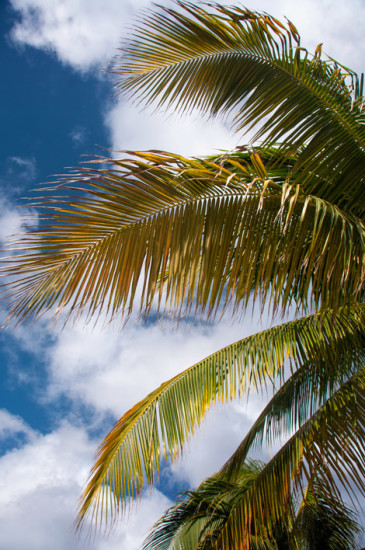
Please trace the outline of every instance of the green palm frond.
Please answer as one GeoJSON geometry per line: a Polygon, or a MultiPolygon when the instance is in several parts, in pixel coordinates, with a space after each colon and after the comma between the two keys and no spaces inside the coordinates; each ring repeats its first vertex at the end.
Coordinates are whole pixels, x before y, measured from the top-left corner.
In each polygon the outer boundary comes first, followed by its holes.
{"type": "Polygon", "coordinates": [[[258,389],[265,387],[268,377],[284,376],[284,365],[286,358],[299,367],[311,359],[315,362],[320,355],[330,364],[336,362],[336,357],[349,352],[348,348],[363,345],[361,328],[364,322],[364,308],[360,306],[352,309],[341,309],[334,313],[319,314],[280,325],[244,339],[219,351],[163,384],[136,405],[120,419],[101,445],[83,497],[78,520],[80,527],[89,513],[102,522],[122,508],[125,502],[139,494],[146,482],[153,483],[163,462],[169,458],[173,460],[180,452],[185,442],[193,433],[210,407],[220,401],[227,401],[241,395],[251,387],[258,389]],[[104,501],[110,504],[102,508],[104,501]]]}
{"type": "Polygon", "coordinates": [[[300,543],[300,548],[318,549],[325,550],[352,550],[357,547],[356,543],[361,531],[356,515],[352,509],[344,502],[334,495],[330,495],[322,496],[322,487],[318,483],[311,481],[293,524],[292,532],[295,537],[300,543]]]}
{"type": "Polygon", "coordinates": [[[343,345],[342,351],[330,361],[328,357],[312,357],[301,364],[276,392],[252,426],[237,449],[224,466],[223,471],[231,476],[240,469],[252,447],[261,447],[265,437],[268,444],[280,444],[284,436],[294,431],[311,417],[322,404],[351,376],[364,367],[365,363],[365,344],[364,335],[361,327],[358,334],[350,334],[347,343],[343,345]]]}
{"type": "Polygon", "coordinates": [[[178,10],[165,7],[153,11],[141,21],[131,41],[122,49],[120,59],[115,62],[113,70],[121,79],[117,84],[121,91],[129,93],[143,103],[157,102],[159,107],[166,105],[188,112],[196,108],[205,113],[234,112],[237,130],[258,127],[252,142],[264,137],[266,144],[284,140],[282,147],[290,154],[307,144],[298,159],[297,169],[302,168],[300,180],[306,182],[309,192],[347,209],[364,212],[365,201],[363,192],[365,161],[365,130],[362,97],[355,99],[345,78],[357,83],[357,75],[330,59],[322,59],[320,47],[312,57],[301,45],[298,32],[290,22],[283,24],[271,16],[236,7],[229,8],[216,5],[209,11],[188,2],[176,2],[178,10]]]}
{"type": "Polygon", "coordinates": [[[271,301],[273,309],[286,311],[293,301],[304,308],[326,304],[336,308],[348,300],[363,299],[365,232],[361,220],[316,197],[304,194],[299,186],[292,186],[282,181],[283,169],[270,165],[266,169],[257,153],[226,156],[214,160],[188,159],[176,155],[151,152],[120,160],[101,159],[84,170],[65,177],[56,188],[59,193],[35,199],[31,204],[46,213],[39,227],[19,237],[12,247],[12,254],[6,261],[5,274],[10,277],[5,297],[10,305],[10,319],[24,320],[35,317],[47,310],[53,310],[57,316],[65,307],[69,315],[84,314],[88,317],[102,313],[111,318],[132,312],[138,284],[142,283],[140,311],[147,315],[154,306],[161,311],[174,311],[177,316],[190,311],[211,316],[231,304],[236,308],[245,308],[250,298],[260,298],[262,302],[271,301]]]}
{"type": "MultiPolygon", "coordinates": [[[[234,483],[217,474],[208,478],[194,491],[189,491],[181,494],[176,505],[169,508],[153,527],[143,546],[143,550],[181,550],[192,549],[207,550],[212,548],[240,495],[250,487],[263,468],[263,463],[256,461],[247,461],[241,468],[238,479],[234,483]]],[[[256,550],[256,546],[251,549],[256,550]]]]}
{"type": "MultiPolygon", "coordinates": [[[[234,482],[222,472],[208,478],[195,490],[180,494],[176,505],[169,508],[155,524],[145,541],[142,550],[212,550],[224,527],[245,493],[254,486],[266,465],[260,461],[248,460],[241,465],[234,482]]],[[[355,548],[356,539],[360,531],[355,512],[338,497],[334,495],[323,494],[321,484],[311,479],[300,506],[290,497],[287,508],[274,528],[268,530],[252,517],[250,524],[249,550],[317,549],[326,550],[347,550],[355,548]]],[[[230,548],[241,548],[237,540],[230,548]]]]}
{"type": "Polygon", "coordinates": [[[351,495],[358,491],[365,495],[365,367],[338,389],[327,401],[281,448],[265,467],[253,485],[242,497],[227,522],[217,543],[217,548],[224,550],[234,548],[238,541],[242,541],[240,548],[249,548],[251,524],[252,518],[261,525],[265,525],[269,532],[274,530],[275,525],[286,517],[288,504],[296,494],[304,494],[306,485],[310,480],[319,479],[325,498],[330,499],[333,494],[338,495],[338,484],[335,480],[335,475],[340,483],[351,495]]]}

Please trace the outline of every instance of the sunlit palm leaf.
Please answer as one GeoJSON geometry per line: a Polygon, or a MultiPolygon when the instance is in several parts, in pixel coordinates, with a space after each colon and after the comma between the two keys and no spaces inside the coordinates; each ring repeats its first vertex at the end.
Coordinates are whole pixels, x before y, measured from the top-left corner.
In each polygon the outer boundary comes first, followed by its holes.
{"type": "Polygon", "coordinates": [[[358,333],[349,334],[347,344],[343,343],[342,351],[330,361],[320,356],[312,358],[300,365],[278,390],[259,416],[235,452],[223,468],[224,473],[232,476],[239,471],[252,447],[261,447],[264,438],[270,446],[281,444],[282,438],[296,430],[314,414],[320,405],[349,378],[365,366],[365,342],[363,329],[360,325],[358,333]]]}
{"type": "Polygon", "coordinates": [[[337,494],[337,487],[333,476],[338,476],[339,481],[349,493],[357,490],[365,495],[365,367],[339,389],[283,446],[265,467],[253,485],[244,495],[227,522],[216,547],[225,550],[237,547],[249,549],[250,527],[252,518],[272,531],[276,523],[286,516],[287,503],[295,492],[304,493],[305,486],[310,479],[321,478],[321,488],[326,487],[328,499],[332,493],[337,494]]]}
{"type": "MultiPolygon", "coordinates": [[[[208,478],[194,491],[190,491],[181,494],[176,505],[168,509],[153,527],[143,546],[143,550],[211,550],[219,537],[227,521],[245,492],[253,486],[265,465],[257,461],[249,460],[242,464],[236,479],[232,481],[224,474],[216,474],[208,478]]],[[[253,517],[251,521],[250,550],[272,550],[306,548],[319,548],[323,550],[348,550],[355,547],[355,540],[359,532],[359,527],[354,512],[339,498],[334,495],[324,497],[319,483],[311,480],[299,508],[294,502],[288,503],[288,508],[275,526],[270,532],[253,517]]],[[[240,548],[238,540],[229,549],[240,548]]]]}
{"type": "Polygon", "coordinates": [[[267,384],[267,377],[283,376],[284,359],[289,359],[299,367],[311,359],[315,362],[317,357],[322,356],[324,361],[333,362],[342,353],[348,353],[349,346],[360,346],[361,330],[364,320],[364,312],[362,306],[351,310],[338,310],[335,316],[332,312],[290,322],[249,337],[219,351],[163,384],[124,415],[102,443],[90,480],[84,494],[79,516],[79,525],[83,523],[87,514],[93,514],[101,523],[123,506],[123,502],[138,495],[146,482],[153,483],[162,463],[169,457],[172,461],[179,453],[184,443],[194,432],[209,408],[218,401],[227,401],[238,396],[251,387],[261,388],[267,384]],[[101,503],[110,499],[111,508],[100,509],[101,503]]]}
{"type": "Polygon", "coordinates": [[[163,7],[153,11],[141,21],[133,38],[122,50],[120,59],[115,62],[113,69],[123,79],[117,84],[123,92],[129,92],[145,103],[157,101],[158,105],[173,105],[184,112],[197,108],[208,115],[231,110],[236,116],[236,126],[241,130],[256,124],[259,128],[252,142],[264,136],[267,142],[277,142],[285,138],[283,146],[289,153],[296,152],[306,143],[306,147],[301,153],[297,167],[306,167],[300,178],[307,183],[308,191],[355,212],[364,211],[365,201],[360,182],[364,183],[365,155],[365,129],[361,97],[356,102],[345,80],[346,76],[356,82],[356,75],[329,59],[322,60],[320,47],[313,58],[300,44],[297,31],[290,22],[284,25],[272,17],[238,7],[228,8],[216,5],[214,13],[189,2],[177,2],[178,10],[163,7]]]}
{"type": "Polygon", "coordinates": [[[299,186],[290,186],[280,179],[284,171],[269,164],[266,170],[257,154],[237,154],[209,161],[149,152],[134,158],[113,161],[105,159],[62,180],[65,186],[56,188],[59,194],[41,198],[32,202],[46,213],[39,228],[21,236],[13,247],[13,254],[8,260],[4,272],[14,280],[8,284],[11,318],[26,320],[50,309],[59,314],[66,306],[68,314],[92,316],[101,312],[109,317],[131,313],[138,286],[141,282],[140,312],[147,315],[153,305],[162,311],[174,310],[176,316],[190,311],[212,315],[229,304],[244,308],[251,296],[271,300],[274,311],[279,307],[286,311],[293,300],[303,307],[329,303],[334,308],[347,301],[363,297],[365,233],[361,220],[316,197],[304,194],[299,186]]]}

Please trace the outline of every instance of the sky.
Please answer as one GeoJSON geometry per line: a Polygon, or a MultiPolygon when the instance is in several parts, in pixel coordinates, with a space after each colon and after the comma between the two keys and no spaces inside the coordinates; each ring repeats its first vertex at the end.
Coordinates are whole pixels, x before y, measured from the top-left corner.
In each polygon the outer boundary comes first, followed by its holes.
{"type": "MultiPolygon", "coordinates": [[[[169,326],[131,322],[122,330],[112,325],[103,329],[79,324],[63,328],[46,318],[30,326],[23,326],[0,334],[0,550],[105,550],[138,550],[151,525],[173,501],[175,492],[197,486],[203,478],[217,470],[231,454],[262,407],[263,397],[254,395],[247,401],[215,408],[187,447],[182,459],[164,471],[160,485],[143,496],[140,503],[106,538],[78,539],[72,534],[78,501],[98,445],[115,421],[135,403],[164,381],[221,347],[269,326],[269,321],[255,313],[234,324],[227,316],[215,324],[169,326]]],[[[84,155],[106,154],[104,148],[115,150],[163,149],[187,155],[210,154],[219,149],[232,149],[245,138],[233,134],[222,121],[207,122],[196,115],[184,119],[139,110],[129,101],[114,94],[111,78],[105,70],[140,9],[152,6],[150,0],[0,0],[0,117],[2,130],[0,138],[0,241],[24,228],[23,214],[37,214],[29,207],[22,207],[22,200],[34,187],[84,160],[84,155]]],[[[306,47],[312,52],[320,41],[325,52],[356,71],[364,70],[365,0],[303,0],[299,2],[287,0],[246,0],[247,8],[266,11],[279,18],[285,15],[297,26],[306,47]]]]}

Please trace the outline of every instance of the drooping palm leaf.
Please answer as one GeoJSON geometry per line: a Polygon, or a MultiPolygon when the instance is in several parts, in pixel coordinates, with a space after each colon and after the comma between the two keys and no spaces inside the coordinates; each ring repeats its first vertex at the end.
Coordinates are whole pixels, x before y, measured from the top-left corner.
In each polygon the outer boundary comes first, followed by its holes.
{"type": "Polygon", "coordinates": [[[346,77],[353,80],[353,88],[359,91],[357,75],[329,59],[321,59],[321,47],[313,57],[301,46],[299,35],[292,23],[283,24],[269,15],[250,11],[239,7],[231,8],[215,5],[210,11],[189,2],[176,2],[177,9],[161,7],[139,22],[138,29],[115,63],[113,70],[121,79],[117,84],[121,91],[129,93],[143,103],[157,102],[158,106],[168,105],[188,112],[196,108],[207,114],[229,111],[234,113],[237,129],[242,130],[257,124],[258,129],[252,141],[264,137],[268,144],[285,139],[282,146],[289,154],[297,151],[307,143],[299,157],[297,168],[302,167],[300,180],[307,182],[308,192],[355,212],[364,212],[365,201],[363,192],[365,161],[365,129],[362,97],[358,97],[346,83],[346,77]]]}
{"type": "Polygon", "coordinates": [[[348,505],[336,496],[327,494],[323,498],[321,485],[311,481],[294,522],[292,531],[295,537],[299,542],[299,547],[314,550],[351,550],[357,547],[357,540],[361,532],[360,526],[355,513],[348,505]]]}
{"type": "Polygon", "coordinates": [[[329,361],[328,357],[311,357],[307,362],[303,362],[276,392],[252,426],[237,449],[224,466],[223,471],[231,476],[240,471],[240,467],[245,461],[252,447],[261,447],[265,438],[268,444],[279,445],[284,436],[294,431],[311,417],[316,411],[338,387],[365,365],[365,346],[364,333],[361,326],[358,334],[350,334],[347,344],[343,344],[342,352],[335,356],[329,361]]]}
{"type": "MultiPolygon", "coordinates": [[[[224,473],[216,474],[208,478],[194,491],[189,491],[180,495],[177,504],[169,508],[155,524],[145,541],[142,550],[212,550],[226,523],[245,492],[254,484],[264,467],[264,462],[249,460],[242,464],[235,480],[228,478],[224,473]]],[[[252,518],[249,550],[292,550],[296,549],[325,550],[347,550],[354,548],[357,536],[360,532],[355,513],[341,499],[334,495],[324,497],[319,483],[311,480],[300,505],[294,502],[289,503],[285,514],[270,532],[252,518]]],[[[237,540],[231,549],[240,547],[237,540]]]]}
{"type": "Polygon", "coordinates": [[[57,314],[66,308],[69,315],[84,313],[87,317],[102,313],[110,317],[131,313],[139,283],[143,284],[139,307],[142,313],[148,313],[154,303],[160,310],[172,310],[176,316],[191,310],[211,315],[230,304],[244,308],[252,296],[271,301],[274,309],[287,310],[293,300],[304,308],[328,303],[335,307],[347,301],[363,297],[365,233],[361,220],[316,197],[304,194],[299,186],[292,187],[282,179],[283,169],[270,166],[266,170],[257,154],[242,153],[213,160],[188,159],[175,155],[150,152],[122,160],[103,160],[62,180],[64,186],[55,188],[58,192],[31,202],[46,214],[38,228],[18,237],[4,272],[13,279],[7,285],[11,318],[22,320],[34,317],[51,308],[57,314]]]}
{"type": "Polygon", "coordinates": [[[320,479],[322,489],[325,489],[325,495],[329,500],[332,494],[338,494],[337,483],[333,476],[338,476],[339,481],[348,492],[352,493],[357,490],[365,495],[365,367],[344,384],[327,401],[281,448],[265,467],[247,492],[242,497],[225,525],[216,547],[225,550],[237,547],[245,549],[249,547],[251,524],[252,517],[260,524],[265,525],[269,531],[273,531],[275,524],[285,517],[288,504],[295,494],[304,494],[305,486],[309,480],[320,479]]]}
{"type": "Polygon", "coordinates": [[[95,515],[101,523],[124,506],[124,502],[138,495],[146,482],[153,483],[162,463],[169,458],[173,460],[180,452],[185,442],[194,432],[209,408],[218,401],[228,401],[240,395],[251,387],[262,388],[267,382],[267,377],[283,376],[284,359],[289,359],[298,367],[320,356],[331,365],[342,354],[348,354],[350,348],[363,346],[361,327],[364,321],[364,308],[360,306],[352,309],[341,309],[334,313],[319,314],[280,325],[244,339],[219,351],[163,384],[135,406],[121,418],[101,445],[88,485],[85,490],[79,516],[79,526],[83,523],[88,513],[95,515]],[[101,503],[110,500],[110,506],[101,510],[101,503]]]}
{"type": "MultiPolygon", "coordinates": [[[[143,550],[181,550],[192,549],[206,550],[211,549],[241,494],[250,487],[263,468],[263,463],[256,461],[249,461],[242,465],[238,479],[232,482],[219,475],[214,475],[204,480],[197,490],[182,493],[177,504],[166,511],[153,527],[143,546],[143,550]]],[[[252,550],[256,550],[256,546],[252,545],[252,550]]],[[[268,541],[266,540],[266,550],[268,541]]]]}

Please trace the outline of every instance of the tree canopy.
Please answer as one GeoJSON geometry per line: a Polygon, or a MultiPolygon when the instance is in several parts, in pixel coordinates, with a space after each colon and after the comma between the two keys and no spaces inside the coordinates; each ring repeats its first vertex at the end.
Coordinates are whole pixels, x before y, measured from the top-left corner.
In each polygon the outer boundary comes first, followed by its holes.
{"type": "Polygon", "coordinates": [[[175,459],[208,410],[216,401],[227,401],[247,393],[250,387],[268,388],[274,378],[281,385],[222,471],[235,480],[253,445],[287,440],[235,503],[219,539],[220,548],[249,548],[252,517],[270,533],[285,516],[292,501],[305,493],[308,483],[319,482],[327,499],[344,487],[350,494],[365,493],[364,296],[365,255],[364,204],[365,135],[362,78],[316,49],[312,56],[303,46],[294,24],[239,7],[201,6],[178,1],[173,8],[157,7],[144,18],[114,64],[118,89],[142,102],[187,112],[197,109],[208,115],[231,114],[236,132],[255,130],[250,144],[212,158],[187,158],[163,151],[128,152],[121,159],[101,158],[63,177],[31,203],[43,214],[40,224],[17,239],[3,269],[8,278],[2,300],[9,308],[8,323],[25,322],[51,309],[55,316],[127,318],[135,306],[143,317],[151,314],[216,318],[224,311],[239,315],[252,305],[270,306],[273,316],[295,310],[297,318],[227,346],[166,382],[124,414],[101,445],[80,509],[79,526],[90,512],[101,524],[155,479],[163,462],[175,459]]]}

